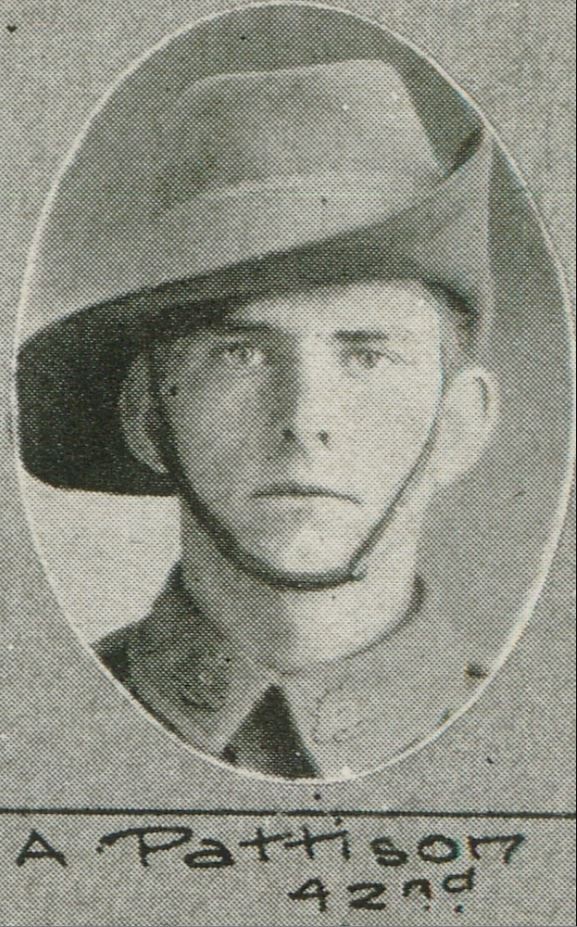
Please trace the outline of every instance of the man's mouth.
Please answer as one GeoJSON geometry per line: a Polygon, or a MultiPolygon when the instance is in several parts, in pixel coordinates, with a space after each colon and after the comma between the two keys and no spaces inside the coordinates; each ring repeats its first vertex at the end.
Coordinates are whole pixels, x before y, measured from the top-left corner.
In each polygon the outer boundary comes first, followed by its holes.
{"type": "Polygon", "coordinates": [[[337,499],[357,505],[361,505],[361,501],[356,497],[350,494],[344,493],[313,484],[308,484],[288,481],[270,484],[262,489],[257,491],[252,494],[253,498],[301,498],[321,497],[337,499]]]}

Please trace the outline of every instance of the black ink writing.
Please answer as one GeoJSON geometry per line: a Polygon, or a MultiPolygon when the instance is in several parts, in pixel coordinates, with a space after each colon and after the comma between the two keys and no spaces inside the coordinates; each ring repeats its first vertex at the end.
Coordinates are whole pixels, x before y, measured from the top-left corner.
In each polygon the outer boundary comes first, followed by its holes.
{"type": "Polygon", "coordinates": [[[456,841],[441,834],[433,834],[420,841],[417,847],[417,852],[423,861],[442,864],[457,859],[460,854],[459,846],[456,841]]]}
{"type": "Polygon", "coordinates": [[[50,859],[55,861],[65,868],[67,864],[64,853],[54,848],[38,831],[32,830],[25,844],[16,859],[16,865],[20,867],[24,865],[28,860],[50,859]]]}
{"type": "Polygon", "coordinates": [[[276,843],[283,843],[289,838],[293,836],[291,832],[286,833],[266,835],[261,827],[256,828],[256,836],[252,839],[238,842],[240,847],[255,847],[257,851],[257,857],[259,861],[266,862],[270,861],[271,857],[267,851],[267,847],[271,844],[276,843]]]}
{"type": "Polygon", "coordinates": [[[206,839],[201,839],[200,842],[205,849],[195,851],[187,854],[184,858],[184,862],[191,868],[220,868],[230,866],[234,864],[234,859],[229,849],[220,840],[206,839]]]}
{"type": "Polygon", "coordinates": [[[446,876],[442,883],[443,890],[451,894],[460,893],[466,891],[472,891],[474,887],[475,868],[471,867],[465,872],[461,874],[454,874],[446,876]]]}
{"type": "Polygon", "coordinates": [[[284,844],[285,848],[303,847],[308,858],[315,859],[315,846],[319,843],[336,840],[340,840],[340,848],[342,857],[347,860],[350,859],[351,853],[347,830],[340,830],[329,833],[316,834],[312,834],[308,827],[303,826],[302,830],[303,836],[301,840],[289,841],[284,844]]]}
{"type": "Polygon", "coordinates": [[[408,898],[418,893],[419,894],[429,901],[432,900],[433,894],[431,883],[428,879],[420,878],[418,879],[409,880],[404,883],[402,891],[403,897],[408,898]]]}
{"type": "Polygon", "coordinates": [[[299,901],[314,900],[317,902],[319,911],[324,913],[327,909],[327,900],[330,894],[320,879],[316,878],[311,878],[295,891],[288,893],[288,897],[294,900],[299,901]]]}
{"type": "Polygon", "coordinates": [[[170,850],[189,842],[192,836],[192,829],[185,827],[167,827],[159,826],[144,828],[131,828],[106,835],[100,839],[97,851],[101,853],[105,848],[115,845],[118,841],[133,837],[137,838],[138,857],[142,866],[146,868],[149,864],[148,857],[155,853],[170,850]],[[171,835],[171,838],[163,842],[148,843],[147,838],[156,835],[171,835]]]}
{"type": "Polygon", "coordinates": [[[348,886],[348,892],[352,894],[364,892],[360,897],[351,899],[348,906],[353,909],[372,910],[384,910],[387,904],[383,901],[378,901],[385,893],[386,887],[383,883],[373,882],[360,882],[348,886]]]}
{"type": "Polygon", "coordinates": [[[502,860],[506,865],[510,862],[513,854],[525,841],[525,837],[521,834],[516,834],[507,836],[476,837],[469,836],[468,841],[470,852],[474,859],[481,860],[480,847],[498,844],[504,847],[502,860]]]}
{"type": "Polygon", "coordinates": [[[408,855],[405,851],[398,849],[389,837],[382,837],[373,839],[370,844],[372,852],[374,853],[376,862],[381,866],[385,867],[390,866],[395,867],[403,865],[408,861],[408,855]]]}

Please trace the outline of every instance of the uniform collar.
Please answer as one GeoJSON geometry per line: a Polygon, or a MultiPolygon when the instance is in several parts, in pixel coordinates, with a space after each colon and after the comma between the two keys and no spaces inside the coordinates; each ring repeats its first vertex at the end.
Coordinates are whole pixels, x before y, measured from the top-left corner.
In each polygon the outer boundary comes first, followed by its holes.
{"type": "Polygon", "coordinates": [[[422,579],[416,579],[412,600],[406,614],[386,636],[370,646],[347,657],[316,666],[311,670],[288,674],[277,673],[257,663],[196,607],[183,587],[180,566],[176,566],[148,616],[131,629],[127,650],[132,686],[141,702],[184,740],[218,757],[270,686],[278,686],[286,698],[301,739],[325,778],[343,778],[378,766],[432,732],[466,701],[479,681],[478,665],[463,632],[445,613],[436,611],[422,579]]]}

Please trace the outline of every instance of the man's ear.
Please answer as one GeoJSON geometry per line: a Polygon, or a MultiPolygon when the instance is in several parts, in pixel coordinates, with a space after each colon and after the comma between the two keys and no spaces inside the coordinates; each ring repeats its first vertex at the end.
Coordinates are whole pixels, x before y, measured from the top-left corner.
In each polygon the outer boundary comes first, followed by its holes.
{"type": "Polygon", "coordinates": [[[452,380],[445,392],[435,448],[432,460],[435,481],[439,485],[446,485],[459,478],[478,462],[490,439],[496,423],[498,410],[498,389],[496,381],[492,374],[482,367],[467,367],[460,371],[452,380]]]}
{"type": "Polygon", "coordinates": [[[164,474],[167,472],[157,447],[155,437],[156,427],[155,414],[152,397],[148,365],[144,356],[140,355],[130,367],[122,386],[119,401],[119,414],[124,438],[132,454],[140,461],[156,472],[164,474]]]}

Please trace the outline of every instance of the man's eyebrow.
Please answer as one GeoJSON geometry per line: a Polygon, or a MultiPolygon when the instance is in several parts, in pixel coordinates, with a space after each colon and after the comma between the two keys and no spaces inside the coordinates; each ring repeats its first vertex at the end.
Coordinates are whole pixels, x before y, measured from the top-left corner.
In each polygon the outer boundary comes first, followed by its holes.
{"type": "Polygon", "coordinates": [[[389,334],[382,330],[368,330],[362,329],[360,330],[342,330],[335,332],[333,337],[338,340],[349,343],[362,343],[370,341],[386,341],[390,339],[389,334]]]}

